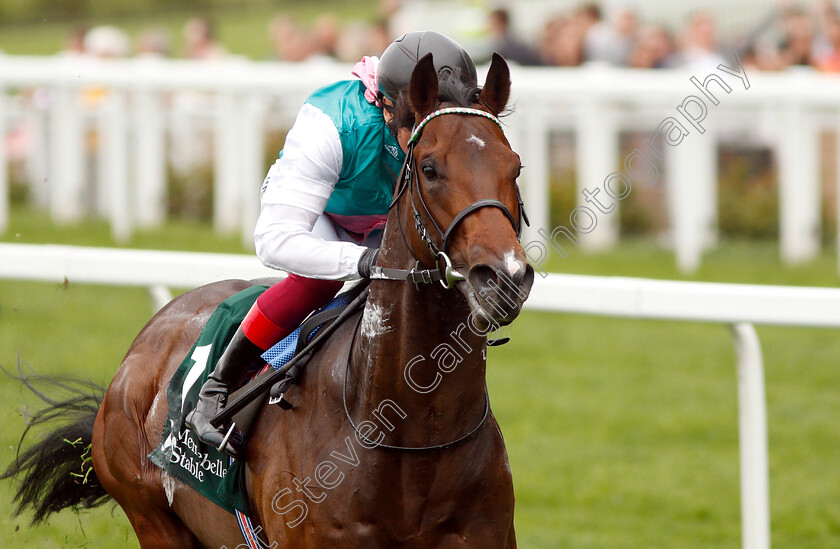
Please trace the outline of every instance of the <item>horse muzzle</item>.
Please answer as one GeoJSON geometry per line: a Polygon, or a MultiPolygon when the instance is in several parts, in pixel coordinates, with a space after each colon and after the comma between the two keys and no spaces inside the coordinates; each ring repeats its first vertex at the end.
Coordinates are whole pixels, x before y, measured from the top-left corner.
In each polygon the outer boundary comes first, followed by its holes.
{"type": "Polygon", "coordinates": [[[480,263],[471,267],[464,281],[457,283],[458,287],[466,297],[472,313],[478,321],[488,325],[503,326],[510,324],[518,315],[529,293],[534,280],[534,270],[529,264],[507,256],[504,261],[498,264],[480,263]]]}

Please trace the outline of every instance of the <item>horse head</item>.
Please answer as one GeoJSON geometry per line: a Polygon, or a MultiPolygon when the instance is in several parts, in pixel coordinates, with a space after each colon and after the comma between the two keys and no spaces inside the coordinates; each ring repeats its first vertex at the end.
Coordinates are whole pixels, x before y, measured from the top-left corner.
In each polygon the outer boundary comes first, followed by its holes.
{"type": "Polygon", "coordinates": [[[411,206],[402,208],[403,226],[413,226],[418,230],[408,231],[412,253],[426,265],[437,265],[444,270],[451,261],[451,270],[458,273],[449,280],[464,296],[474,317],[479,323],[500,326],[509,324],[517,317],[533,283],[535,271],[524,259],[519,237],[525,218],[517,182],[522,167],[519,156],[513,151],[503,132],[498,116],[505,110],[510,94],[510,72],[502,56],[494,55],[484,87],[480,89],[463,83],[456,74],[437,74],[430,53],[418,62],[411,77],[408,94],[409,102],[415,117],[415,129],[409,142],[407,193],[411,206]]]}

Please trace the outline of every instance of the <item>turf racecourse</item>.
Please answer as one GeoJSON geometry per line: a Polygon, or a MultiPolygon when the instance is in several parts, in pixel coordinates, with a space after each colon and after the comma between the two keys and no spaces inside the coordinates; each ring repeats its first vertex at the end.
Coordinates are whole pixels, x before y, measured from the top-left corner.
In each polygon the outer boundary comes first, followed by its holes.
{"type": "MultiPolygon", "coordinates": [[[[526,312],[506,332],[512,343],[489,351],[488,379],[493,408],[505,435],[515,483],[517,533],[522,548],[711,548],[740,546],[740,517],[735,362],[731,336],[724,325],[629,320],[526,312]]],[[[759,328],[766,366],[768,400],[773,547],[827,548],[840,546],[840,433],[839,370],[840,338],[835,330],[788,328],[759,328]]],[[[81,376],[106,385],[135,334],[149,318],[152,304],[144,290],[2,281],[0,285],[0,365],[16,369],[18,357],[27,371],[81,376]]],[[[122,511],[110,505],[94,510],[66,511],[31,529],[24,517],[11,518],[12,484],[3,481],[0,487],[0,547],[137,547],[137,543],[122,511]]],[[[827,255],[794,270],[777,264],[775,243],[733,242],[710,254],[696,279],[747,282],[833,286],[838,283],[833,256],[827,255]]],[[[678,279],[670,253],[644,241],[631,241],[615,251],[596,255],[574,254],[551,265],[556,271],[678,279]]],[[[36,214],[16,212],[4,241],[110,245],[104,224],[92,224],[61,230],[45,227],[36,214]]],[[[178,225],[136,237],[131,246],[229,251],[242,251],[235,238],[213,238],[206,227],[178,225]]],[[[38,403],[15,382],[2,376],[0,386],[0,464],[9,463],[24,423],[21,408],[38,403]]]]}

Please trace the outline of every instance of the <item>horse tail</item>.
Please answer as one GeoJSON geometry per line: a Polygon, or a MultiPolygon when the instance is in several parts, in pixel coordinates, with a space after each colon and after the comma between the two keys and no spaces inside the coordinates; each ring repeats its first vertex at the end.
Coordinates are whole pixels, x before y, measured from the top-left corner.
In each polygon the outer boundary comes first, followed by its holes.
{"type": "Polygon", "coordinates": [[[29,509],[33,512],[32,524],[40,523],[51,514],[66,508],[91,508],[105,503],[110,497],[98,480],[92,465],[91,447],[94,422],[104,394],[103,387],[84,380],[49,376],[24,376],[18,367],[19,375],[15,376],[3,370],[6,374],[19,380],[47,406],[31,415],[25,414],[27,425],[21,437],[15,459],[1,475],[0,479],[15,478],[20,482],[14,498],[16,506],[15,517],[29,509]],[[31,430],[45,428],[46,432],[39,441],[24,449],[25,439],[31,430]],[[33,383],[64,395],[56,401],[37,389],[33,383]]]}

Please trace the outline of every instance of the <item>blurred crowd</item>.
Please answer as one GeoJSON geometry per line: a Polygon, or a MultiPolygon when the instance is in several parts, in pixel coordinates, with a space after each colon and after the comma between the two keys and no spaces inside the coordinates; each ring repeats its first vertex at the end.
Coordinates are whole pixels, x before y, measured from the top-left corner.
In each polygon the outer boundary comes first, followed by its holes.
{"type": "MultiPolygon", "coordinates": [[[[555,16],[544,24],[535,50],[540,64],[560,66],[576,66],[589,62],[601,62],[616,66],[651,69],[693,65],[717,65],[736,50],[744,64],[759,70],[779,70],[794,66],[808,66],[823,71],[840,72],[840,12],[829,0],[818,0],[809,12],[787,1],[770,11],[752,27],[723,36],[713,15],[705,10],[691,13],[682,27],[672,31],[661,25],[644,21],[632,9],[618,9],[606,17],[596,3],[586,4],[572,13],[555,16]]],[[[500,22],[495,35],[499,44],[517,43],[506,26],[500,22]]],[[[505,12],[500,10],[500,21],[505,22],[505,12]]]]}
{"type": "MultiPolygon", "coordinates": [[[[762,70],[779,70],[794,66],[808,66],[822,71],[840,72],[840,11],[828,0],[819,0],[807,11],[787,1],[771,10],[751,27],[723,34],[713,14],[703,11],[692,12],[679,28],[673,29],[644,19],[633,9],[615,9],[606,14],[597,3],[584,4],[573,10],[551,16],[537,29],[527,35],[515,32],[511,12],[503,7],[486,13],[486,27],[481,37],[467,39],[468,47],[478,61],[486,61],[494,50],[510,61],[523,65],[566,66],[600,63],[623,67],[654,69],[691,65],[716,65],[729,59],[732,51],[737,51],[745,65],[762,70]]],[[[400,0],[383,1],[380,19],[375,23],[357,22],[342,23],[335,15],[325,14],[307,26],[286,15],[279,15],[267,24],[265,59],[293,62],[327,60],[353,63],[364,55],[380,55],[398,32],[390,19],[400,10],[400,0]]],[[[65,54],[108,58],[131,56],[182,57],[190,59],[215,59],[229,55],[228,49],[220,43],[212,17],[201,16],[188,20],[178,38],[163,29],[149,29],[141,33],[133,44],[127,33],[115,27],[76,28],[69,34],[65,54]]]]}
{"type": "MultiPolygon", "coordinates": [[[[208,16],[199,16],[189,19],[183,27],[179,42],[164,28],[151,28],[141,32],[133,44],[127,32],[113,26],[99,26],[91,28],[80,26],[73,28],[68,35],[62,55],[85,56],[99,58],[123,58],[133,56],[203,60],[219,59],[234,53],[224,46],[218,36],[214,19],[208,16]]],[[[326,14],[317,19],[309,26],[303,25],[286,15],[279,15],[270,21],[267,30],[267,48],[265,59],[293,62],[311,61],[321,59],[354,62],[364,55],[378,55],[392,42],[385,20],[378,24],[356,23],[341,24],[338,18],[331,14],[326,14]]]]}

